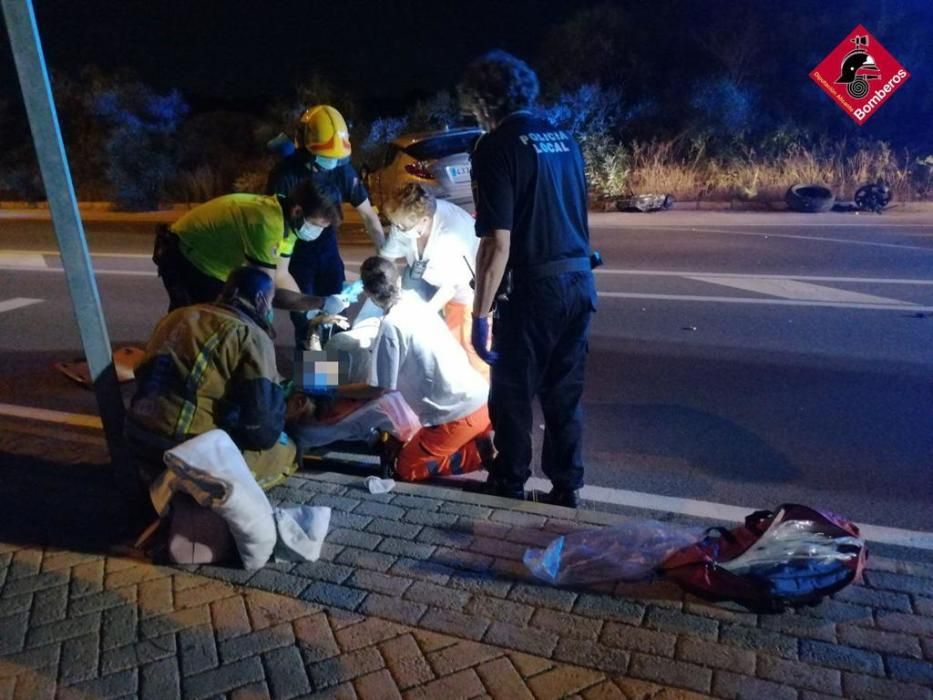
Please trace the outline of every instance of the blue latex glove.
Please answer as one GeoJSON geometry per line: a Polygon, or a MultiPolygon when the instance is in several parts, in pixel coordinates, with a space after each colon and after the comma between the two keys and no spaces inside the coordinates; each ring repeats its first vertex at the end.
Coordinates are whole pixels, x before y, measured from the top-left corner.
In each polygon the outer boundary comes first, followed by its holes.
{"type": "Polygon", "coordinates": [[[471,340],[474,349],[479,357],[489,365],[493,365],[498,359],[498,353],[488,350],[490,334],[489,317],[474,317],[472,325],[471,340]]]}
{"type": "Polygon", "coordinates": [[[356,302],[363,291],[363,285],[362,280],[357,280],[351,283],[345,283],[340,293],[326,298],[323,308],[325,313],[330,314],[339,314],[351,305],[356,302]]]}
{"type": "Polygon", "coordinates": [[[362,279],[359,279],[349,284],[345,283],[341,295],[350,304],[355,303],[364,290],[362,279]]]}

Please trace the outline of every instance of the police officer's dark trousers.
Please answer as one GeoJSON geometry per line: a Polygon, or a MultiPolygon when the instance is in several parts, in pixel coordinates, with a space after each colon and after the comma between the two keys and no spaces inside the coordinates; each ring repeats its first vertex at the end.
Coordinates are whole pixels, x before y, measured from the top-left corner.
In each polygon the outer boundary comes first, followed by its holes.
{"type": "Polygon", "coordinates": [[[583,390],[588,328],[596,297],[593,275],[588,271],[565,273],[517,285],[506,301],[500,301],[493,331],[493,349],[500,354],[497,363],[492,367],[489,406],[498,454],[490,477],[503,489],[520,490],[530,475],[532,444],[533,398],[539,396],[545,423],[542,469],[556,488],[577,489],[583,486],[582,437],[582,411],[580,405],[583,390]]]}

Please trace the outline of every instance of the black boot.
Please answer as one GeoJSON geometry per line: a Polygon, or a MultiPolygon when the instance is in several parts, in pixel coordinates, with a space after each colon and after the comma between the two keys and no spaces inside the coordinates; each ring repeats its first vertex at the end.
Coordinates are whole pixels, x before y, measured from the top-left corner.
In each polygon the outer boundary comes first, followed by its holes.
{"type": "Polygon", "coordinates": [[[549,504],[559,506],[570,508],[578,508],[580,500],[578,489],[568,489],[554,486],[550,492],[542,497],[542,501],[549,504]]]}
{"type": "Polygon", "coordinates": [[[510,486],[496,480],[490,475],[487,479],[482,488],[482,492],[486,494],[500,497],[509,498],[522,501],[525,500],[525,493],[523,488],[510,486]]]}

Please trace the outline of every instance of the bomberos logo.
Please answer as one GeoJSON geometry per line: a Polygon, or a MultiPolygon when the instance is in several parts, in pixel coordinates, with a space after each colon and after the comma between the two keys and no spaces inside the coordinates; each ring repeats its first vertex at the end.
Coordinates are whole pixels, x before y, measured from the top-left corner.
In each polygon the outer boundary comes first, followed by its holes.
{"type": "Polygon", "coordinates": [[[860,24],[810,73],[810,77],[847,113],[861,126],[909,77],[910,73],[860,24]]]}

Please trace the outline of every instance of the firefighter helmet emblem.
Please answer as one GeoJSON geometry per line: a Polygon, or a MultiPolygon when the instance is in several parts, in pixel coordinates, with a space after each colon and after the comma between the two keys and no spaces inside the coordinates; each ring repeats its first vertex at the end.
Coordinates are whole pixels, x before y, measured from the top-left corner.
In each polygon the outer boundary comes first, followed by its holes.
{"type": "Polygon", "coordinates": [[[857,36],[849,40],[856,46],[843,59],[840,75],[834,83],[845,84],[847,91],[853,98],[860,99],[865,97],[870,89],[868,81],[880,79],[880,71],[875,61],[868,51],[869,39],[867,35],[857,36]]]}

